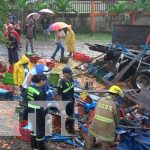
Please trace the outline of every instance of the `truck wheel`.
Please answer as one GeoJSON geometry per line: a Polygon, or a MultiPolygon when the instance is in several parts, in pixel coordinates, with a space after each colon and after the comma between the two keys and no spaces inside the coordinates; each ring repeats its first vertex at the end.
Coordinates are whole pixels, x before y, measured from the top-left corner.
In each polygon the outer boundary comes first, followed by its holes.
{"type": "Polygon", "coordinates": [[[135,89],[138,89],[136,88],[141,89],[143,87],[145,87],[150,86],[150,78],[146,73],[142,74],[144,73],[140,73],[136,75],[134,79],[132,84],[135,89]]]}

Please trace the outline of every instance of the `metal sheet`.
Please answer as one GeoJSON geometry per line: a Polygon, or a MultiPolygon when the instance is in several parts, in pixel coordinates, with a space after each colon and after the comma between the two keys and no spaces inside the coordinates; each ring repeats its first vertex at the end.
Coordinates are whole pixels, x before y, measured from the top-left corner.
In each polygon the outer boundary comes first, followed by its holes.
{"type": "Polygon", "coordinates": [[[119,42],[120,43],[125,45],[126,46],[130,47],[130,46],[132,47],[133,46],[137,47],[141,45],[144,45],[146,41],[148,34],[149,32],[150,34],[150,25],[113,25],[112,34],[112,43],[115,44],[119,42]]]}
{"type": "Polygon", "coordinates": [[[140,105],[144,108],[148,110],[150,110],[150,88],[146,89],[148,88],[142,88],[140,93],[136,92],[137,91],[133,92],[134,91],[125,94],[129,99],[136,103],[140,105]]]}

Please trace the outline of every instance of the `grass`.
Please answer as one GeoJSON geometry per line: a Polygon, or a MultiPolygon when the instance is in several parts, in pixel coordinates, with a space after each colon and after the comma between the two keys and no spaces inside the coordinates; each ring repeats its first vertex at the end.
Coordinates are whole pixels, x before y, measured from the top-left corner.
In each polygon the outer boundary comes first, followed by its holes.
{"type": "MultiPolygon", "coordinates": [[[[102,43],[111,43],[112,38],[112,34],[110,33],[95,33],[93,34],[89,33],[85,34],[77,33],[76,36],[76,40],[78,41],[82,41],[86,42],[84,41],[88,42],[95,41],[100,41],[102,43]]],[[[38,33],[38,34],[37,36],[39,41],[44,41],[45,39],[44,40],[43,35],[42,33],[38,33]]],[[[51,33],[48,40],[54,41],[55,35],[54,33],[51,33]]]]}
{"type": "Polygon", "coordinates": [[[94,34],[88,33],[86,34],[76,34],[76,39],[79,40],[83,40],[84,39],[88,41],[93,41],[91,40],[96,41],[107,42],[111,42],[112,38],[112,37],[111,33],[96,33],[94,34]]]}

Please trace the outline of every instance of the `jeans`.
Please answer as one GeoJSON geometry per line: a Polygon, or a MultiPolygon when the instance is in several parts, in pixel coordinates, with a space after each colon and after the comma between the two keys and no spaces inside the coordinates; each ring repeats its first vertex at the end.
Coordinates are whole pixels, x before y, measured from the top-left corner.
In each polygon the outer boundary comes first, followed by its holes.
{"type": "Polygon", "coordinates": [[[26,52],[28,52],[28,43],[30,43],[31,50],[32,54],[34,52],[33,49],[33,39],[32,38],[28,39],[27,37],[26,42],[26,52]]]}
{"type": "Polygon", "coordinates": [[[51,58],[54,59],[55,59],[55,57],[59,50],[61,49],[61,58],[65,57],[64,56],[64,50],[65,50],[61,42],[57,42],[56,44],[56,48],[51,58]]]}

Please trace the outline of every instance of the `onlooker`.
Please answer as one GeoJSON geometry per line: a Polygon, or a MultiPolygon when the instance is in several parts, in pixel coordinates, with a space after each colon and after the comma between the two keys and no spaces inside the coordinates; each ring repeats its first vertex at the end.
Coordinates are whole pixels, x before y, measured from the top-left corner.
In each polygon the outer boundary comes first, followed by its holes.
{"type": "Polygon", "coordinates": [[[33,19],[34,27],[33,29],[34,39],[36,39],[36,31],[37,27],[35,19],[33,19]]]}
{"type": "Polygon", "coordinates": [[[10,65],[12,65],[16,63],[17,61],[18,63],[19,58],[18,54],[19,46],[19,40],[18,42],[19,38],[18,40],[19,34],[18,36],[17,32],[14,31],[13,26],[8,25],[8,30],[5,34],[5,37],[7,37],[8,43],[7,41],[8,45],[8,57],[10,65]]]}
{"type": "Polygon", "coordinates": [[[14,25],[15,18],[16,17],[12,15],[10,16],[9,17],[9,23],[13,25],[14,25]]]}
{"type": "Polygon", "coordinates": [[[28,55],[28,43],[30,43],[31,48],[31,52],[34,53],[33,48],[33,44],[34,30],[34,24],[32,19],[30,19],[26,25],[25,29],[26,37],[26,52],[28,55]]]}
{"type": "Polygon", "coordinates": [[[17,32],[19,35],[20,37],[21,33],[21,28],[22,24],[21,26],[21,21],[17,19],[18,20],[14,23],[14,27],[17,32]]]}
{"type": "Polygon", "coordinates": [[[71,27],[71,26],[70,24],[67,30],[66,41],[66,43],[67,49],[70,54],[69,55],[70,58],[72,55],[73,52],[74,54],[75,50],[75,42],[76,38],[75,40],[75,34],[71,27]]]}
{"type": "Polygon", "coordinates": [[[65,34],[63,30],[62,29],[55,32],[55,40],[56,48],[51,58],[54,60],[55,60],[55,57],[58,51],[61,49],[61,59],[65,58],[64,57],[64,50],[65,50],[62,44],[62,39],[65,38],[65,34]]]}
{"type": "Polygon", "coordinates": [[[48,34],[47,35],[47,30],[50,24],[50,22],[49,18],[43,18],[41,21],[41,22],[43,29],[45,40],[46,38],[48,34]]]}

